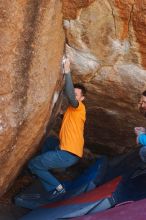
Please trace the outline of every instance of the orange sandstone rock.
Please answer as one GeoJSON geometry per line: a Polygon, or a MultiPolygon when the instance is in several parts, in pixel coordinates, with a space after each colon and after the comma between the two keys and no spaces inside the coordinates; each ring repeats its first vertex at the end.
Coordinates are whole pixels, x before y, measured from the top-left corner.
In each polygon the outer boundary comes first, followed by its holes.
{"type": "Polygon", "coordinates": [[[56,87],[60,78],[61,61],[63,53],[64,43],[64,32],[62,26],[62,3],[59,1],[46,0],[40,1],[35,1],[19,0],[13,1],[1,0],[1,17],[2,21],[1,26],[1,62],[0,85],[0,167],[0,195],[4,193],[13,182],[19,171],[24,164],[32,155],[37,149],[37,147],[42,137],[45,133],[46,126],[49,120],[51,114],[52,108],[54,104],[52,100],[55,93],[56,87]]]}

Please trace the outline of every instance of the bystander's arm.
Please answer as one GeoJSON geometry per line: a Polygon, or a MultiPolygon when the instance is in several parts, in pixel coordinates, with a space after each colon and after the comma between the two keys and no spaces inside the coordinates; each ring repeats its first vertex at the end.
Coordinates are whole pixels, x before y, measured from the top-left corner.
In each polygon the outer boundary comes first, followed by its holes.
{"type": "Polygon", "coordinates": [[[140,134],[139,136],[138,134],[137,140],[139,144],[146,146],[146,134],[140,134]]]}

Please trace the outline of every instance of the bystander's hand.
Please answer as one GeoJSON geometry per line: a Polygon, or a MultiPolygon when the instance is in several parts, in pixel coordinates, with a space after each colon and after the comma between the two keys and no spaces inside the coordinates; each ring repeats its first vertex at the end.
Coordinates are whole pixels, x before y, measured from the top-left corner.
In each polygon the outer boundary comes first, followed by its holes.
{"type": "Polygon", "coordinates": [[[134,131],[137,137],[138,136],[141,134],[145,134],[146,133],[146,129],[143,127],[136,127],[135,126],[134,131]]]}
{"type": "Polygon", "coordinates": [[[143,127],[136,127],[135,126],[134,131],[136,135],[136,143],[139,144],[138,139],[139,135],[141,134],[145,134],[146,133],[146,129],[143,127]]]}

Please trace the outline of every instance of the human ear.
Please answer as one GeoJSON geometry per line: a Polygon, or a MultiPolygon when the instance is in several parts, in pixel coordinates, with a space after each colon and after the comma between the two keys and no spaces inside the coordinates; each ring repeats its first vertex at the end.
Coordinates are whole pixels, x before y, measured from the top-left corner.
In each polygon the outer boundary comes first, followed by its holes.
{"type": "Polygon", "coordinates": [[[85,98],[83,95],[81,98],[81,100],[82,102],[85,98]]]}

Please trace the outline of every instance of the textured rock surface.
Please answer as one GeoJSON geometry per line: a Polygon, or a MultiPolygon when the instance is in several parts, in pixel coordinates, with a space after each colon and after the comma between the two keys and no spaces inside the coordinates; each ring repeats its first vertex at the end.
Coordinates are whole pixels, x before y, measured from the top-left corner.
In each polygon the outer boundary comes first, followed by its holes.
{"type": "Polygon", "coordinates": [[[133,126],[146,125],[146,123],[143,119],[137,112],[137,108],[136,104],[138,100],[138,96],[146,87],[146,41],[146,1],[120,0],[97,0],[93,1],[85,1],[82,8],[79,7],[83,1],[72,1],[75,3],[71,6],[71,1],[65,1],[64,7],[68,8],[68,14],[64,8],[64,26],[66,30],[67,46],[67,51],[72,60],[72,68],[75,81],[84,82],[88,89],[89,93],[86,101],[87,105],[87,117],[86,140],[88,145],[96,152],[107,152],[122,153],[135,145],[135,138],[133,132],[133,126]]]}
{"type": "Polygon", "coordinates": [[[0,194],[3,194],[8,187],[13,183],[13,180],[26,160],[36,151],[37,146],[45,131],[52,109],[54,103],[57,96],[57,89],[60,78],[60,65],[63,52],[64,42],[64,32],[62,26],[62,5],[61,1],[49,0],[45,0],[41,1],[37,0],[13,0],[15,1],[2,0],[0,4],[1,8],[1,61],[0,86],[0,167],[0,194]]]}
{"type": "MultiPolygon", "coordinates": [[[[5,191],[13,182],[23,164],[27,161],[36,150],[39,143],[44,133],[51,114],[52,108],[57,97],[60,83],[60,63],[63,52],[64,36],[62,21],[62,13],[63,11],[65,33],[66,35],[66,50],[71,59],[71,64],[74,80],[82,82],[88,87],[88,96],[86,102],[87,107],[86,140],[86,144],[91,148],[93,152],[114,153],[121,153],[135,146],[135,138],[133,131],[133,126],[146,126],[146,123],[137,111],[138,94],[146,88],[146,0],[140,0],[63,0],[62,2],[59,0],[17,0],[11,1],[5,0],[1,0],[1,61],[0,86],[0,162],[1,166],[0,173],[0,194],[3,194],[5,191]]],[[[52,118],[51,125],[53,124],[55,113],[52,118]]]]}

